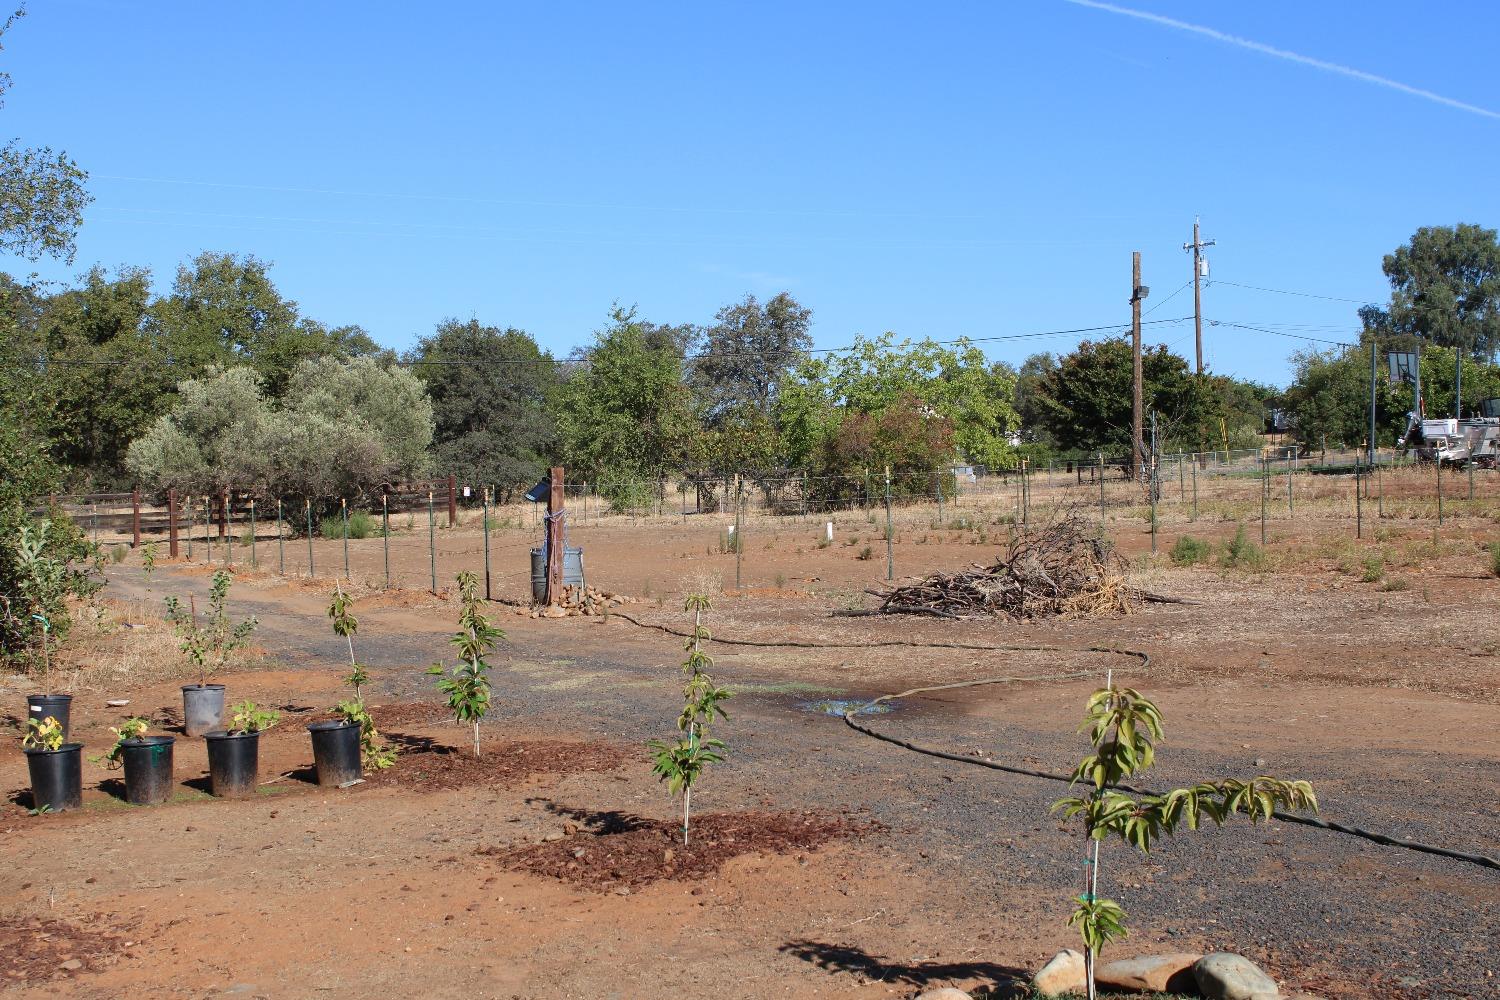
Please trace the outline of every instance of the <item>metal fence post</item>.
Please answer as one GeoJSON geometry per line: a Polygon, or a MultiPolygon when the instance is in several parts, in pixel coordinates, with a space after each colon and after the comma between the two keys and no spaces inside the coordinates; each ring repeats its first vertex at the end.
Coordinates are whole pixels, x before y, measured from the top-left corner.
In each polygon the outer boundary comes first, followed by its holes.
{"type": "Polygon", "coordinates": [[[388,495],[383,489],[382,494],[382,531],[384,558],[385,588],[390,589],[389,539],[388,495]]]}
{"type": "Polygon", "coordinates": [[[738,591],[742,585],[741,567],[744,548],[743,531],[743,514],[744,510],[743,495],[743,481],[737,473],[735,479],[735,530],[734,545],[736,557],[736,567],[735,586],[738,591]]]}
{"type": "Polygon", "coordinates": [[[485,587],[485,597],[487,601],[492,600],[491,587],[490,529],[489,502],[489,487],[481,486],[481,492],[483,523],[483,544],[485,587]]]}
{"type": "Polygon", "coordinates": [[[934,476],[937,503],[939,527],[940,531],[944,525],[942,485],[940,477],[936,474],[934,476]]]}
{"type": "Polygon", "coordinates": [[[1270,489],[1269,462],[1266,456],[1261,456],[1261,462],[1263,473],[1261,480],[1261,542],[1263,547],[1266,543],[1266,514],[1268,497],[1270,489]]]}
{"type": "Polygon", "coordinates": [[[1103,454],[1101,450],[1098,454],[1099,503],[1100,507],[1101,531],[1105,520],[1105,501],[1104,472],[1103,454]]]}
{"type": "Polygon", "coordinates": [[[1435,460],[1436,487],[1437,505],[1437,524],[1440,528],[1443,523],[1443,497],[1441,487],[1441,460],[1435,460]]]}
{"type": "Polygon", "coordinates": [[[435,539],[435,513],[433,492],[429,489],[429,544],[431,579],[431,590],[433,594],[437,595],[436,572],[435,539]]]}
{"type": "Polygon", "coordinates": [[[1198,496],[1197,473],[1198,463],[1196,453],[1191,463],[1192,493],[1192,509],[1191,520],[1195,522],[1198,516],[1198,496]]]}
{"type": "Polygon", "coordinates": [[[313,535],[312,507],[309,497],[305,501],[307,536],[308,540],[309,560],[309,578],[315,578],[313,535]]]}
{"type": "Polygon", "coordinates": [[[1361,470],[1359,458],[1360,457],[1356,456],[1355,463],[1355,482],[1356,488],[1355,492],[1356,510],[1356,537],[1362,539],[1362,504],[1360,491],[1361,479],[1361,470]]]}
{"type": "Polygon", "coordinates": [[[1468,487],[1468,492],[1467,499],[1472,502],[1474,498],[1474,463],[1471,456],[1467,463],[1468,487]]]}
{"type": "Polygon", "coordinates": [[[251,543],[251,566],[258,569],[258,561],[256,541],[256,532],[255,501],[253,497],[249,500],[250,537],[251,543]]]}
{"type": "Polygon", "coordinates": [[[893,560],[893,523],[890,467],[885,466],[885,503],[887,518],[886,540],[887,544],[887,581],[893,580],[894,565],[893,560]]]}
{"type": "Polygon", "coordinates": [[[345,577],[351,580],[349,557],[349,519],[346,498],[341,498],[341,514],[343,537],[343,550],[345,577]]]}
{"type": "Polygon", "coordinates": [[[285,576],[284,548],[283,525],[283,505],[281,499],[277,498],[277,512],[276,517],[278,549],[279,575],[285,576]]]}
{"type": "Polygon", "coordinates": [[[208,495],[204,495],[205,517],[205,541],[207,548],[206,562],[211,566],[213,561],[212,547],[213,535],[212,498],[208,495]]]}
{"type": "Polygon", "coordinates": [[[169,558],[177,559],[179,553],[178,530],[178,519],[177,498],[175,489],[169,489],[168,494],[168,507],[169,523],[168,527],[169,545],[169,558]]]}
{"type": "MultiPolygon", "coordinates": [[[[134,486],[132,492],[132,548],[139,548],[141,544],[140,512],[141,492],[139,486],[134,486]]],[[[1472,498],[1472,476],[1471,478],[1471,500],[1472,498]]]]}

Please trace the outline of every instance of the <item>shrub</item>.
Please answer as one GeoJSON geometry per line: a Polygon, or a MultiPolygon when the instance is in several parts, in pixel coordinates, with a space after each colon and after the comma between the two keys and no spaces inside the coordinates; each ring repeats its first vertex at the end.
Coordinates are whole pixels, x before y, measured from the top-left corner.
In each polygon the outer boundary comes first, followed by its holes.
{"type": "Polygon", "coordinates": [[[1178,538],[1169,554],[1173,564],[1179,566],[1189,566],[1206,561],[1210,558],[1212,551],[1212,545],[1207,541],[1185,535],[1178,538]]]}
{"type": "Polygon", "coordinates": [[[1384,555],[1378,552],[1369,554],[1364,558],[1361,579],[1363,583],[1377,583],[1384,577],[1384,555]]]}
{"type": "MultiPolygon", "coordinates": [[[[362,539],[379,536],[381,532],[379,522],[368,512],[359,510],[349,512],[349,539],[362,539]]],[[[318,526],[319,535],[326,540],[339,540],[343,538],[343,525],[342,514],[337,513],[320,519],[318,526]]]]}
{"type": "Polygon", "coordinates": [[[1221,565],[1225,568],[1240,568],[1250,570],[1258,570],[1265,566],[1265,553],[1263,548],[1248,540],[1244,524],[1240,524],[1234,537],[1226,547],[1221,555],[1221,565]]]}
{"type": "Polygon", "coordinates": [[[1500,540],[1489,544],[1488,549],[1490,560],[1490,569],[1493,575],[1500,576],[1500,540]]]}
{"type": "Polygon", "coordinates": [[[1396,592],[1408,590],[1410,586],[1410,581],[1404,578],[1398,577],[1394,577],[1388,579],[1383,582],[1380,589],[1387,592],[1396,592]]]}
{"type": "Polygon", "coordinates": [[[871,546],[866,545],[861,549],[856,558],[862,561],[867,561],[873,559],[873,550],[871,546]]]}

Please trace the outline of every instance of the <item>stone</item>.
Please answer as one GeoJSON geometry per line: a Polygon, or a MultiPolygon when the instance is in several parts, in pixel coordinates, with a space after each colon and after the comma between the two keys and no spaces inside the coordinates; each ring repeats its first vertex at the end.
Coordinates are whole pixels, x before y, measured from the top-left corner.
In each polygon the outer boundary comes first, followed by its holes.
{"type": "Polygon", "coordinates": [[[1049,997],[1058,996],[1072,992],[1082,992],[1086,990],[1086,968],[1084,955],[1072,949],[1064,949],[1038,971],[1033,980],[1033,984],[1040,996],[1049,997]]]}
{"type": "Polygon", "coordinates": [[[1279,989],[1275,982],[1253,963],[1241,956],[1229,953],[1211,953],[1194,963],[1193,973],[1200,992],[1210,1000],[1281,1000],[1279,989]]]}
{"type": "Polygon", "coordinates": [[[73,958],[60,963],[59,968],[69,971],[76,971],[82,969],[84,964],[80,959],[73,958]]]}
{"type": "Polygon", "coordinates": [[[1095,979],[1098,986],[1123,992],[1149,991],[1156,992],[1187,993],[1197,992],[1193,966],[1203,955],[1196,953],[1175,953],[1161,956],[1149,956],[1109,962],[1096,970],[1095,979]]]}
{"type": "Polygon", "coordinates": [[[925,991],[917,996],[914,1000],[973,1000],[969,993],[950,987],[944,987],[925,991]]]}

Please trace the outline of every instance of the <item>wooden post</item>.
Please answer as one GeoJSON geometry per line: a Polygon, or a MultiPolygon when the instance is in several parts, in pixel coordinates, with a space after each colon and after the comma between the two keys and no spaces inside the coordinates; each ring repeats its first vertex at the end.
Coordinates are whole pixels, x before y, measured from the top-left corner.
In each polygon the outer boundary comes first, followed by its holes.
{"type": "Polygon", "coordinates": [[[448,527],[453,528],[456,523],[456,513],[457,509],[456,498],[456,478],[454,474],[449,474],[447,484],[448,492],[448,527]]]}
{"type": "Polygon", "coordinates": [[[546,531],[547,545],[547,587],[546,592],[548,606],[561,604],[564,578],[564,544],[563,517],[565,501],[564,490],[564,467],[552,467],[550,471],[550,490],[548,496],[546,531]]]}
{"type": "MultiPolygon", "coordinates": [[[[139,548],[141,544],[140,508],[141,495],[140,490],[137,486],[133,488],[132,497],[133,506],[132,529],[133,538],[132,547],[139,548]]],[[[1472,498],[1472,476],[1471,478],[1471,500],[1472,498]]]]}
{"type": "Polygon", "coordinates": [[[168,504],[169,524],[168,528],[169,538],[169,557],[176,560],[179,553],[177,495],[175,489],[169,489],[168,494],[168,504]]]}
{"type": "Polygon", "coordinates": [[[230,500],[230,491],[226,487],[221,498],[219,498],[220,502],[218,525],[218,537],[222,540],[227,539],[228,535],[228,516],[230,500]]]}

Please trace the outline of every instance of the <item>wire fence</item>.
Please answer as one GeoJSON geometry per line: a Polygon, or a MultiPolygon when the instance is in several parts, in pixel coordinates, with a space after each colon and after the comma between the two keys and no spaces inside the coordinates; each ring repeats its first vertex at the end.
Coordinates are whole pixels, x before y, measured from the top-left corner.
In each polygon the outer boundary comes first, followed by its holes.
{"type": "MultiPolygon", "coordinates": [[[[567,545],[580,549],[593,532],[623,545],[653,529],[685,547],[733,557],[735,586],[759,585],[753,540],[821,548],[865,544],[858,554],[895,578],[897,545],[947,533],[984,545],[1067,512],[1098,520],[1102,532],[1136,523],[1150,535],[1152,551],[1211,523],[1237,523],[1259,532],[1262,541],[1298,522],[1361,538],[1394,519],[1431,521],[1435,530],[1458,518],[1500,519],[1500,475],[1492,468],[1419,464],[1392,452],[1379,453],[1374,467],[1355,449],[1330,451],[1313,460],[1290,449],[1160,455],[1151,468],[1134,468],[1124,459],[1065,460],[1045,468],[995,471],[969,466],[887,476],[884,468],[836,477],[803,474],[678,477],[656,481],[643,501],[638,491],[628,504],[605,498],[620,493],[617,483],[564,483],[567,545]]],[[[482,574],[487,595],[527,600],[541,583],[545,504],[494,498],[516,495],[454,477],[393,486],[374,503],[331,498],[292,504],[239,491],[154,498],[142,492],[56,496],[48,499],[73,517],[89,538],[105,549],[153,545],[153,556],[307,578],[342,577],[385,587],[417,587],[439,593],[460,569],[482,574]]]]}

